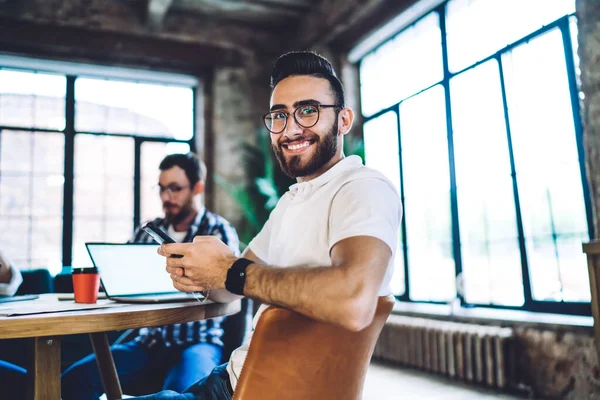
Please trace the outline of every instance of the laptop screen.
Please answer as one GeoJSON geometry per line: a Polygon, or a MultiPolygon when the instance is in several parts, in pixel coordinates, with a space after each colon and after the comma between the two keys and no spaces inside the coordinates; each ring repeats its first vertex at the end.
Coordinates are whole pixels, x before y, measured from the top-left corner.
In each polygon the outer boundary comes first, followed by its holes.
{"type": "Polygon", "coordinates": [[[94,264],[98,270],[105,290],[108,296],[141,295],[163,293],[178,293],[173,286],[171,278],[165,269],[166,265],[166,259],[157,253],[158,244],[126,244],[104,243],[85,243],[94,264]]]}

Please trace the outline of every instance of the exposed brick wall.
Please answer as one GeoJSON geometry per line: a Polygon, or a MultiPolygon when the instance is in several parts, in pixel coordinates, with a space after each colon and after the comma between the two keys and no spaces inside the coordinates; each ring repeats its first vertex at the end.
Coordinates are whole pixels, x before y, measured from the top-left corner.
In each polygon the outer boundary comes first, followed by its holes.
{"type": "Polygon", "coordinates": [[[586,163],[594,215],[594,222],[596,235],[598,237],[600,204],[600,2],[596,0],[576,0],[579,34],[578,38],[579,46],[578,51],[580,58],[582,89],[584,95],[582,117],[584,128],[584,143],[586,154],[586,163]]]}
{"type": "MultiPolygon", "coordinates": [[[[596,0],[576,0],[578,23],[578,53],[580,58],[581,80],[581,90],[584,95],[582,111],[582,120],[584,127],[584,142],[587,172],[594,218],[594,227],[596,239],[600,228],[600,70],[600,2],[596,0]]],[[[552,355],[557,362],[547,371],[554,371],[553,378],[557,382],[553,390],[559,390],[561,385],[565,387],[565,399],[600,398],[600,374],[593,339],[589,337],[583,337],[573,334],[557,335],[556,338],[524,332],[524,337],[530,344],[537,344],[540,351],[532,360],[542,362],[552,355]],[[550,348],[543,343],[554,343],[550,348]]],[[[600,321],[594,321],[598,325],[600,321]]]]}
{"type": "MultiPolygon", "coordinates": [[[[213,167],[213,172],[233,183],[242,183],[245,179],[245,173],[240,147],[245,142],[256,144],[257,131],[262,128],[261,115],[268,110],[269,98],[268,80],[272,60],[265,58],[257,59],[249,56],[245,68],[221,68],[216,71],[214,81],[213,167]]],[[[226,217],[235,225],[239,227],[242,219],[242,214],[238,206],[228,193],[219,186],[215,184],[212,202],[214,211],[226,217]]]]}
{"type": "MultiPolygon", "coordinates": [[[[241,158],[240,146],[243,140],[253,140],[252,135],[256,128],[248,114],[248,107],[251,97],[248,77],[243,68],[225,68],[217,71],[215,75],[214,88],[214,134],[213,161],[214,173],[233,183],[240,182],[244,180],[244,171],[241,158]]],[[[240,222],[241,214],[233,199],[219,186],[215,184],[214,189],[213,205],[214,211],[224,216],[237,226],[240,222]]]]}
{"type": "Polygon", "coordinates": [[[533,398],[576,400],[583,399],[600,399],[600,374],[592,334],[559,330],[544,330],[520,327],[515,329],[518,360],[517,364],[518,372],[524,389],[530,392],[533,398]]]}

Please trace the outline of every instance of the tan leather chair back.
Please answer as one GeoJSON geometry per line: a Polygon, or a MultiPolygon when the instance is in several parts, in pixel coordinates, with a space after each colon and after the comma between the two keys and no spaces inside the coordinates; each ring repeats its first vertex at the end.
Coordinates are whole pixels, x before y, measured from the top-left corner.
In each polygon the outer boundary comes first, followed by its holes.
{"type": "Polygon", "coordinates": [[[356,400],[361,398],[365,375],[378,337],[394,305],[394,296],[379,297],[376,313],[372,323],[366,328],[358,332],[353,332],[340,327],[313,320],[300,314],[277,307],[271,307],[264,312],[257,325],[241,375],[234,394],[234,400],[356,400]]]}

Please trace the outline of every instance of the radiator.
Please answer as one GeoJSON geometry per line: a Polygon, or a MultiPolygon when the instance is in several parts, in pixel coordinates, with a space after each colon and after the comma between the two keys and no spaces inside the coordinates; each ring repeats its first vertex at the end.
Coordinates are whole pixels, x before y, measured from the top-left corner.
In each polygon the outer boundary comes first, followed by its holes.
{"type": "Polygon", "coordinates": [[[391,315],[382,331],[374,351],[375,358],[445,375],[452,378],[498,388],[516,387],[514,343],[514,334],[511,328],[441,321],[411,317],[391,315]]]}

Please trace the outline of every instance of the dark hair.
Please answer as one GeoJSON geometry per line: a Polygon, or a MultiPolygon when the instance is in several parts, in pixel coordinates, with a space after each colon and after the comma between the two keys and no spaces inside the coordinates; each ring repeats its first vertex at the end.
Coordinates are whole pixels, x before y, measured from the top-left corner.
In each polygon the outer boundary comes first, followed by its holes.
{"type": "Polygon", "coordinates": [[[327,59],[312,51],[294,51],[286,53],[279,57],[274,66],[271,75],[270,83],[272,91],[281,80],[291,76],[306,75],[326,79],[329,83],[334,95],[335,104],[345,108],[345,99],[343,86],[337,77],[331,64],[327,59]]]}
{"type": "Polygon", "coordinates": [[[191,186],[195,185],[200,180],[204,181],[206,178],[206,167],[193,152],[189,152],[186,154],[171,154],[166,156],[161,162],[159,166],[160,171],[164,171],[177,166],[184,170],[191,186]]]}

